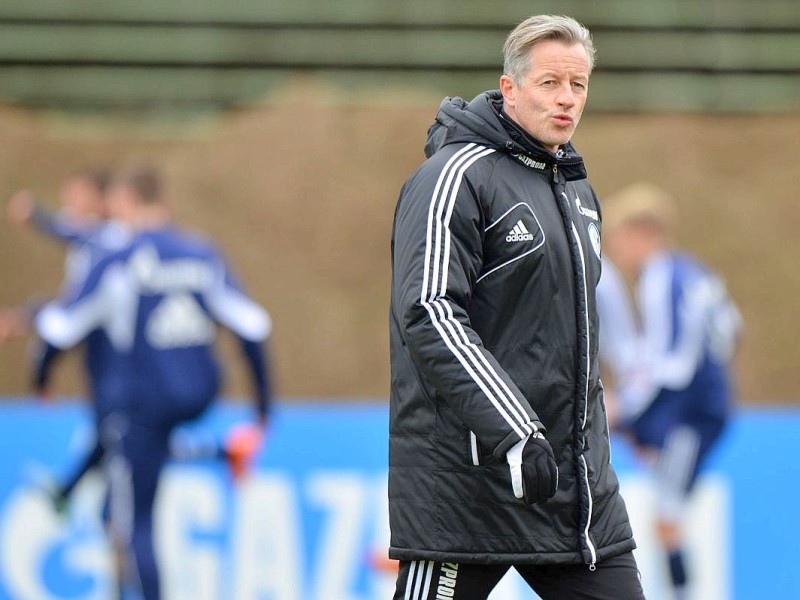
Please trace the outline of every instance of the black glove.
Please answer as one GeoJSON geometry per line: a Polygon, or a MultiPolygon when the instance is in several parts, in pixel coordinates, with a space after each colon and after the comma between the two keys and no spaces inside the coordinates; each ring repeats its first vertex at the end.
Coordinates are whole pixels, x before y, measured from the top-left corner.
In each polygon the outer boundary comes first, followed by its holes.
{"type": "Polygon", "coordinates": [[[551,446],[540,432],[536,432],[513,446],[507,453],[506,458],[510,467],[512,484],[515,497],[523,499],[529,504],[542,503],[555,495],[558,485],[558,469],[551,446]]]}

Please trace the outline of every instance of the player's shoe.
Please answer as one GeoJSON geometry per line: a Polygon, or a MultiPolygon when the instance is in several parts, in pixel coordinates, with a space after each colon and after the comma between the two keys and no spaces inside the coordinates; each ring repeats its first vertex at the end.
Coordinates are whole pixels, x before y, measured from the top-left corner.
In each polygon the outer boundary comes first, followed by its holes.
{"type": "Polygon", "coordinates": [[[368,555],[368,562],[371,568],[375,570],[391,573],[396,573],[399,569],[399,561],[394,559],[389,559],[386,549],[372,551],[368,555]]]}
{"type": "Polygon", "coordinates": [[[27,469],[26,478],[32,487],[46,496],[56,513],[62,517],[67,514],[69,503],[69,497],[63,493],[63,490],[56,478],[47,468],[39,464],[35,464],[27,469]]]}
{"type": "Polygon", "coordinates": [[[233,426],[227,433],[223,445],[223,455],[229,466],[234,481],[238,481],[250,471],[256,454],[260,450],[263,440],[263,429],[256,424],[246,423],[233,426]]]}

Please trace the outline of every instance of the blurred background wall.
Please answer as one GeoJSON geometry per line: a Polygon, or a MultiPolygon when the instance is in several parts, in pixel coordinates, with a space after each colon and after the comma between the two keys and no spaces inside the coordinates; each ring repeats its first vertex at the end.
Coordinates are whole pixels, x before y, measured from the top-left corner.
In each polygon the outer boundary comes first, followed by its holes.
{"type": "MultiPolygon", "coordinates": [[[[251,291],[272,312],[279,391],[283,397],[385,397],[388,392],[387,316],[391,217],[400,185],[421,160],[425,133],[444,95],[470,96],[497,86],[504,37],[517,21],[539,12],[562,12],[580,19],[593,31],[598,55],[587,112],[575,138],[600,198],[635,180],[653,180],[678,196],[682,216],[679,241],[722,272],[745,317],[746,333],[739,359],[741,395],[746,402],[791,402],[800,398],[795,316],[800,287],[797,185],[800,157],[800,10],[796,1],[690,0],[566,0],[561,2],[453,0],[339,0],[243,0],[233,3],[192,0],[89,1],[5,0],[0,4],[0,198],[25,186],[53,202],[60,180],[86,164],[118,167],[144,159],[162,166],[178,220],[213,235],[239,270],[251,291]]],[[[22,302],[34,292],[55,293],[61,276],[62,249],[2,220],[0,232],[0,306],[22,302]]],[[[28,391],[23,341],[0,348],[0,394],[19,394],[28,391]]],[[[58,391],[74,394],[82,390],[77,368],[61,368],[58,391]]],[[[233,369],[229,394],[245,393],[242,374],[233,369]]]]}
{"type": "MultiPolygon", "coordinates": [[[[791,564],[798,535],[791,501],[798,493],[798,478],[791,478],[800,393],[796,316],[800,285],[800,203],[796,201],[800,156],[800,4],[795,0],[525,0],[137,0],[3,0],[0,4],[0,208],[15,190],[29,187],[55,207],[59,184],[78,168],[99,165],[114,169],[145,160],[162,167],[177,220],[218,240],[256,298],[272,312],[279,394],[292,405],[280,404],[267,446],[248,485],[234,489],[215,465],[171,467],[166,477],[160,538],[167,587],[176,599],[254,598],[371,600],[389,596],[393,577],[370,567],[370,558],[384,553],[388,535],[385,506],[386,406],[351,401],[387,398],[389,242],[395,199],[404,180],[422,160],[425,135],[443,95],[470,97],[498,85],[503,39],[512,26],[533,13],[560,12],[576,17],[592,29],[599,54],[586,113],[575,138],[601,199],[635,180],[650,180],[675,193],[681,210],[680,243],[723,273],[747,327],[738,360],[741,398],[749,404],[794,404],[785,411],[762,406],[741,411],[699,485],[691,517],[692,568],[700,575],[693,597],[709,600],[799,597],[791,564]],[[335,406],[294,402],[299,398],[340,399],[335,406]]],[[[30,470],[63,467],[88,440],[86,406],[72,402],[48,408],[29,403],[26,341],[0,346],[0,541],[0,599],[108,598],[111,571],[99,517],[102,489],[98,480],[86,481],[67,520],[59,519],[29,480],[30,470]]],[[[34,293],[55,294],[62,276],[64,249],[0,218],[0,307],[22,303],[34,293]]],[[[653,488],[623,440],[614,440],[614,457],[641,546],[637,556],[651,599],[665,578],[652,534],[653,488]]],[[[80,361],[75,352],[56,373],[56,392],[79,396],[82,390],[80,361]]],[[[246,409],[224,405],[207,420],[221,430],[246,409]]],[[[246,376],[232,362],[228,396],[247,394],[246,376]]],[[[497,598],[516,600],[531,595],[513,581],[497,598]]]]}

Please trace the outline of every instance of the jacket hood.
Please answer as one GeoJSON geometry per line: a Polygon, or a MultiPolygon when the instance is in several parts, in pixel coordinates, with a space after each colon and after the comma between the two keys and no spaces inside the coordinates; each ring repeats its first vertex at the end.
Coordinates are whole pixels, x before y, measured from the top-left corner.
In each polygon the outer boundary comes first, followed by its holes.
{"type": "Polygon", "coordinates": [[[429,158],[442,147],[456,143],[475,143],[512,154],[523,154],[535,157],[548,164],[563,163],[582,164],[582,159],[569,142],[561,146],[557,155],[547,150],[515,123],[502,115],[503,99],[500,90],[492,90],[480,94],[468,102],[459,97],[447,97],[442,101],[434,123],[430,126],[425,146],[425,156],[429,158]]]}

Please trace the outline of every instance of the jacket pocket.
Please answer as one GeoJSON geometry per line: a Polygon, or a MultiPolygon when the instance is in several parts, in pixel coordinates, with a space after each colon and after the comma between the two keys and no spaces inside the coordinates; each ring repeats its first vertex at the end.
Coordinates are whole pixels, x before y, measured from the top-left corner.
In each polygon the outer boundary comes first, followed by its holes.
{"type": "Polygon", "coordinates": [[[482,444],[473,431],[470,430],[468,433],[465,446],[466,464],[470,466],[494,466],[498,464],[502,464],[506,461],[498,459],[488,447],[482,444]]]}
{"type": "Polygon", "coordinates": [[[484,266],[475,284],[515,264],[522,259],[534,253],[544,246],[546,237],[538,218],[529,205],[523,202],[519,202],[507,210],[484,229],[484,266]]]}
{"type": "Polygon", "coordinates": [[[470,430],[468,435],[469,443],[469,463],[473,466],[481,466],[481,450],[480,445],[475,434],[470,430]]]}

